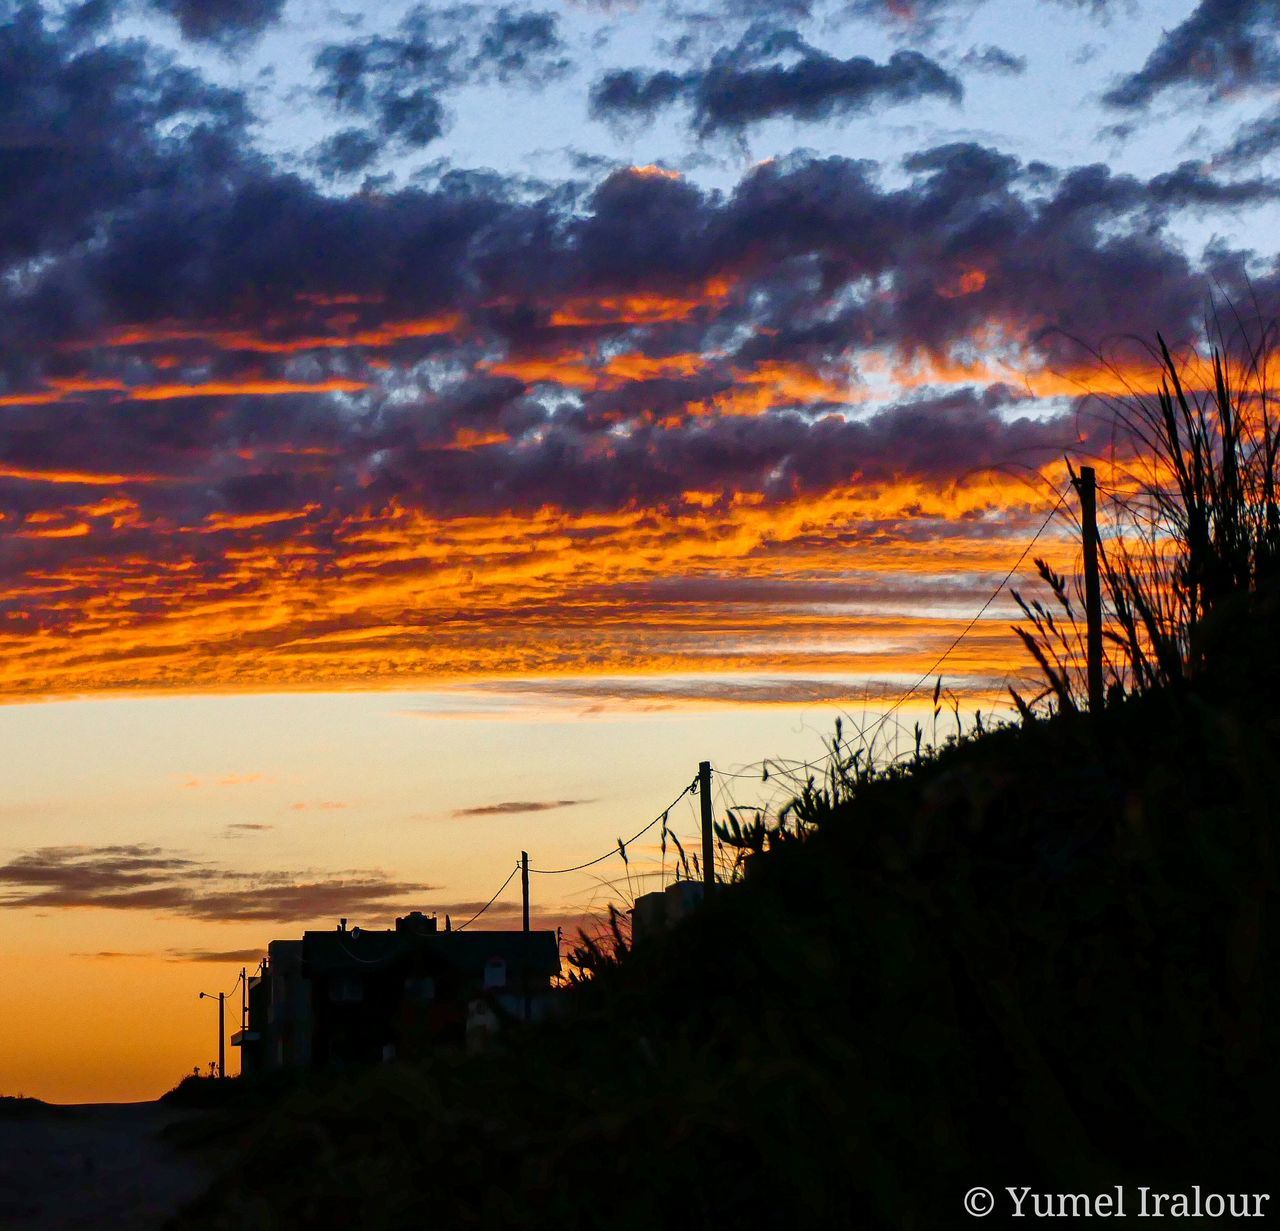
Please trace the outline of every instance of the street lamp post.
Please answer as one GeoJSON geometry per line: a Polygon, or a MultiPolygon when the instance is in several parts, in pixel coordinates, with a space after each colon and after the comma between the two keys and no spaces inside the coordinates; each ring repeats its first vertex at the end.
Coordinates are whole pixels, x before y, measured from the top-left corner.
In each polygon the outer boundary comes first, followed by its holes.
{"type": "Polygon", "coordinates": [[[225,1077],[225,1029],[224,1024],[225,1002],[225,993],[211,994],[202,992],[198,994],[200,999],[216,999],[218,1003],[218,1076],[220,1080],[225,1077]]]}

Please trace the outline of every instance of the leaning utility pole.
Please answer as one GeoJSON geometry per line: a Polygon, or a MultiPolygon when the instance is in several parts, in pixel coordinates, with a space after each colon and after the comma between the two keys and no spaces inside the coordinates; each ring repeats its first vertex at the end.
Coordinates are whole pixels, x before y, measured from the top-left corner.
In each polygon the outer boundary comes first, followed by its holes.
{"type": "Polygon", "coordinates": [[[1085,583],[1085,597],[1087,636],[1087,676],[1089,709],[1091,713],[1100,713],[1105,703],[1102,656],[1102,624],[1096,505],[1096,475],[1093,467],[1082,466],[1078,477],[1072,480],[1080,497],[1085,583]]]}
{"type": "Polygon", "coordinates": [[[702,761],[699,766],[698,787],[700,799],[702,839],[702,870],[705,895],[709,897],[714,886],[713,819],[713,812],[711,794],[711,765],[709,761],[702,761]]]}

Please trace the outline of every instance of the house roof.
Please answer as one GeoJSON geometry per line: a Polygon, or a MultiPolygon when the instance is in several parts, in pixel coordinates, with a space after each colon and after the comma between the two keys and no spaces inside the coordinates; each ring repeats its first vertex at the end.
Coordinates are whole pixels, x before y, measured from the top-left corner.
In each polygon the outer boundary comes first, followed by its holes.
{"type": "Polygon", "coordinates": [[[303,938],[303,963],[311,975],[349,974],[390,968],[414,957],[427,956],[467,973],[480,975],[489,959],[503,959],[510,971],[545,976],[558,974],[560,967],[558,939],[554,931],[461,931],[426,933],[399,931],[332,931],[305,931],[303,938]]]}

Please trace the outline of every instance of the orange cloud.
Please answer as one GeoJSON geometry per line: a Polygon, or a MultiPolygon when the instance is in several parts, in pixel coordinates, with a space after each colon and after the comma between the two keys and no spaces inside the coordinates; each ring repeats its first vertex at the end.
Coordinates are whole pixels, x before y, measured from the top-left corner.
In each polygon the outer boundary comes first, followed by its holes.
{"type": "Polygon", "coordinates": [[[628,174],[643,178],[661,178],[671,180],[679,180],[683,177],[679,172],[653,164],[645,164],[643,165],[635,165],[625,168],[628,174]]]}
{"type": "Polygon", "coordinates": [[[530,384],[553,383],[566,387],[587,390],[616,388],[628,382],[694,375],[707,362],[701,354],[691,353],[655,357],[636,352],[619,353],[599,361],[583,349],[571,349],[554,356],[516,357],[491,363],[488,370],[497,375],[510,376],[530,384]]]}
{"type": "Polygon", "coordinates": [[[441,447],[453,450],[469,450],[507,442],[511,439],[508,433],[500,431],[488,431],[465,428],[459,428],[451,442],[441,447]]]}
{"type": "Polygon", "coordinates": [[[610,357],[601,369],[609,385],[668,377],[681,377],[694,375],[705,366],[706,360],[700,353],[686,353],[667,356],[653,357],[633,352],[620,354],[610,357]]]}
{"type": "Polygon", "coordinates": [[[627,295],[574,298],[566,301],[552,312],[549,323],[554,326],[644,325],[685,320],[698,309],[720,306],[730,293],[731,284],[723,278],[708,279],[697,292],[684,295],[653,293],[635,293],[627,295]]]}
{"type": "MultiPolygon", "coordinates": [[[[841,671],[876,677],[917,673],[961,626],[1011,561],[1020,543],[989,534],[993,515],[1027,527],[1041,518],[1021,484],[998,473],[940,489],[918,481],[853,487],[769,504],[756,492],[729,497],[691,489],[672,511],[641,508],[574,514],[558,510],[444,519],[397,507],[334,523],[322,514],[235,528],[239,541],[221,553],[216,570],[198,557],[173,557],[183,533],[175,530],[161,553],[68,563],[53,571],[34,570],[0,600],[40,593],[40,603],[55,603],[61,587],[78,596],[55,628],[7,629],[0,679],[8,696],[181,687],[196,690],[390,686],[444,679],[592,672],[670,673],[719,670],[841,671]],[[849,586],[850,569],[863,579],[870,605],[856,605],[856,586],[842,605],[786,597],[793,586],[849,586]],[[911,598],[912,586],[927,593],[958,576],[973,578],[955,613],[929,610],[930,598],[911,598]],[[708,596],[663,600],[655,578],[713,586],[708,596]],[[286,540],[256,543],[254,533],[283,523],[297,526],[286,540]],[[908,589],[884,611],[877,578],[908,589]],[[727,607],[714,590],[730,583],[747,589],[727,607]],[[912,531],[915,525],[950,528],[945,537],[912,531]],[[846,541],[846,533],[859,526],[881,528],[846,541]]],[[[951,670],[983,677],[1016,669],[1022,660],[1001,609],[952,656],[951,670]]]]}
{"type": "Polygon", "coordinates": [[[25,393],[0,396],[0,406],[32,405],[51,404],[66,400],[74,400],[77,394],[101,392],[118,393],[124,390],[124,384],[117,379],[81,378],[62,378],[52,377],[47,382],[50,388],[25,393]]]}
{"type": "Polygon", "coordinates": [[[987,274],[982,269],[971,269],[963,272],[953,281],[939,288],[938,294],[945,298],[958,298],[981,291],[986,285],[988,280],[987,274]]]}
{"type": "Polygon", "coordinates": [[[0,406],[37,405],[51,405],[78,400],[79,396],[88,392],[110,394],[110,400],[145,401],[160,401],[181,398],[221,396],[272,396],[288,394],[359,392],[369,387],[369,382],[350,378],[330,377],[319,381],[307,382],[278,379],[219,380],[197,383],[181,383],[129,386],[114,380],[69,380],[51,381],[52,388],[27,394],[16,394],[0,397],[0,406]]]}
{"type": "Polygon", "coordinates": [[[487,369],[494,375],[512,377],[528,384],[553,383],[567,387],[587,389],[596,387],[599,382],[599,373],[588,364],[588,357],[585,351],[577,350],[550,357],[509,358],[489,364],[487,369]]]}
{"type": "Polygon", "coordinates": [[[302,519],[318,510],[319,506],[314,504],[308,504],[301,509],[257,514],[230,514],[215,512],[208,515],[205,520],[206,528],[212,532],[235,530],[247,530],[302,519]]]}
{"type": "MultiPolygon", "coordinates": [[[[293,337],[274,338],[245,329],[194,326],[175,323],[156,325],[128,325],[113,330],[100,342],[82,343],[117,348],[176,342],[198,342],[220,350],[275,354],[289,354],[318,349],[338,349],[352,347],[382,348],[404,340],[447,335],[458,330],[462,320],[460,313],[452,312],[435,316],[388,322],[365,328],[351,328],[357,318],[348,316],[333,319],[334,333],[303,333],[293,337]]],[[[336,304],[363,302],[357,298],[336,298],[324,302],[336,304]]]]}
{"type": "Polygon", "coordinates": [[[76,484],[90,486],[117,486],[127,484],[158,482],[157,477],[137,474],[102,473],[98,474],[86,471],[54,470],[37,470],[0,464],[0,478],[10,478],[33,482],[56,484],[76,484]]]}
{"type": "Polygon", "coordinates": [[[368,382],[346,378],[329,378],[316,382],[303,382],[284,380],[214,381],[197,384],[176,384],[135,387],[128,391],[128,399],[136,401],[152,401],[194,397],[247,395],[266,396],[289,394],[344,392],[358,392],[368,388],[368,382]]]}
{"type": "Polygon", "coordinates": [[[38,529],[25,529],[17,532],[17,537],[43,539],[75,538],[88,536],[91,532],[91,528],[88,523],[79,522],[68,525],[38,529]]]}

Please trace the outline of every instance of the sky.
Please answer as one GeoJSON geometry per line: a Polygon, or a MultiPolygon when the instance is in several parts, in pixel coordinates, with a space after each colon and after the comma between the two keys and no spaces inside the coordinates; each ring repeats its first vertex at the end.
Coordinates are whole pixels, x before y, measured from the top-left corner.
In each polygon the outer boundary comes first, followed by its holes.
{"type": "MultiPolygon", "coordinates": [[[[153,1098],[216,1051],[216,1011],[196,994],[227,989],[269,942],[346,917],[376,927],[413,906],[465,918],[485,903],[525,848],[544,869],[599,855],[676,801],[671,827],[696,831],[688,785],[701,758],[745,776],[717,778],[717,809],[769,797],[753,766],[766,757],[816,759],[836,713],[872,723],[956,642],[940,673],[966,712],[996,709],[1026,669],[1007,592],[983,607],[1032,540],[1061,571],[1075,568],[1069,522],[1050,517],[1073,465],[1124,454],[1102,394],[1150,387],[1156,331],[1181,355],[1197,346],[1214,296],[1269,316],[1280,298],[1280,14],[1271,0],[657,0],[347,6],[320,0],[0,0],[0,882],[0,1091],[69,1101],[153,1098]]],[[[535,881],[535,924],[563,927],[662,878],[652,831],[625,865],[535,881]]],[[[485,920],[508,927],[520,906],[509,886],[485,920]]],[[[927,694],[894,717],[933,722],[927,694]]]]}

